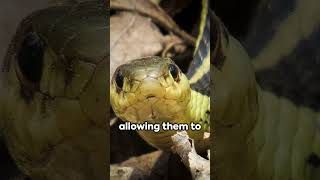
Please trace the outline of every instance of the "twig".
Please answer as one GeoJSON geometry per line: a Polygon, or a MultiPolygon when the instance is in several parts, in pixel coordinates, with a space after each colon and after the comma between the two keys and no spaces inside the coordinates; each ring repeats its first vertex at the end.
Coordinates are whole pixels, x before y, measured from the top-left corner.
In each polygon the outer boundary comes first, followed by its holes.
{"type": "Polygon", "coordinates": [[[118,117],[115,117],[111,119],[110,122],[110,127],[114,125],[118,120],[118,117]]]}
{"type": "Polygon", "coordinates": [[[193,179],[198,180],[205,180],[210,179],[210,161],[203,158],[199,155],[197,154],[195,149],[193,140],[189,138],[188,134],[184,131],[180,132],[178,132],[174,135],[171,137],[173,141],[174,144],[172,148],[173,148],[174,153],[175,152],[182,158],[182,162],[190,169],[193,179]]]}

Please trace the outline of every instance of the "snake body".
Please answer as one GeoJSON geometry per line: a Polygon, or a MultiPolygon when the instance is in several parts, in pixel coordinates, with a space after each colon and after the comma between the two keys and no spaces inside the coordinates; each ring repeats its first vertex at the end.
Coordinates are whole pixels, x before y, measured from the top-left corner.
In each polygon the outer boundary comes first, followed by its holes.
{"type": "Polygon", "coordinates": [[[213,95],[214,99],[213,108],[213,115],[214,121],[213,125],[214,137],[214,171],[213,176],[219,179],[264,179],[268,180],[285,179],[308,180],[320,178],[319,164],[318,163],[320,155],[320,133],[319,128],[320,114],[306,107],[296,105],[289,100],[283,97],[279,97],[267,91],[261,89],[256,82],[254,69],[251,61],[247,53],[241,44],[234,38],[230,35],[220,20],[214,14],[212,19],[213,25],[213,49],[212,63],[213,95]]]}
{"type": "MultiPolygon", "coordinates": [[[[210,10],[210,41],[213,46],[209,49],[210,63],[206,64],[205,57],[200,62],[196,56],[186,77],[180,72],[181,83],[177,82],[176,77],[170,70],[169,65],[174,63],[169,59],[161,58],[144,58],[119,67],[113,78],[111,88],[111,103],[117,115],[124,120],[135,122],[147,121],[153,123],[165,121],[178,122],[197,122],[193,116],[188,116],[193,106],[196,112],[205,112],[209,106],[201,106],[204,101],[211,102],[213,124],[208,128],[212,130],[213,146],[213,168],[212,176],[216,179],[228,179],[287,180],[308,180],[319,179],[320,149],[319,113],[306,107],[296,105],[286,98],[277,96],[260,88],[256,81],[254,68],[252,62],[245,49],[228,31],[219,19],[210,10]],[[204,86],[194,86],[194,84],[210,84],[212,101],[205,96],[204,86]],[[175,94],[174,102],[166,103],[165,92],[170,92],[168,96],[175,94]],[[187,82],[191,82],[191,89],[186,95],[186,90],[189,86],[187,82]],[[210,78],[206,78],[207,68],[211,71],[210,78]],[[148,100],[149,96],[156,99],[148,100]],[[192,97],[193,91],[197,96],[192,97]],[[192,99],[192,103],[185,101],[192,99]],[[169,70],[169,78],[166,78],[169,70]],[[179,87],[179,93],[175,93],[179,87]],[[165,109],[160,110],[161,106],[165,109]],[[166,115],[170,116],[160,118],[166,115]]],[[[163,149],[168,149],[171,144],[170,137],[174,132],[163,132],[159,133],[149,132],[139,132],[145,140],[154,146],[163,149]]],[[[189,132],[199,145],[202,141],[199,134],[195,135],[189,132]]],[[[196,55],[199,49],[205,52],[206,50],[198,44],[196,55]]]]}
{"type": "MultiPolygon", "coordinates": [[[[212,175],[218,179],[277,179],[308,180],[319,179],[320,149],[319,113],[305,107],[297,106],[285,98],[277,96],[260,88],[255,79],[255,72],[245,48],[233,37],[228,32],[219,19],[204,7],[203,18],[194,58],[188,71],[185,76],[170,58],[151,57],[139,59],[118,67],[111,83],[111,103],[117,115],[125,120],[137,123],[141,122],[158,123],[168,121],[172,123],[200,123],[203,127],[201,131],[187,131],[195,141],[196,147],[199,151],[207,149],[209,144],[203,140],[203,133],[212,131],[214,142],[213,156],[214,168],[212,175]],[[212,110],[213,125],[209,123],[211,106],[212,110]],[[208,35],[211,31],[210,40],[208,35]]],[[[73,6],[60,6],[46,9],[33,14],[24,20],[10,46],[3,67],[1,90],[6,96],[1,96],[1,121],[2,135],[12,156],[21,170],[34,179],[106,179],[106,166],[105,117],[107,109],[106,93],[107,39],[100,39],[107,35],[107,12],[104,4],[97,1],[80,3],[73,6]]],[[[170,137],[176,131],[139,131],[140,135],[152,145],[161,149],[168,150],[172,144],[170,137]]]]}
{"type": "Polygon", "coordinates": [[[20,170],[34,180],[89,179],[107,179],[107,170],[106,155],[107,147],[106,142],[107,86],[106,78],[107,70],[108,39],[107,41],[108,25],[106,20],[108,13],[105,4],[101,1],[85,1],[74,4],[54,6],[33,13],[22,21],[12,42],[2,65],[0,107],[2,135],[10,153],[20,170]]]}

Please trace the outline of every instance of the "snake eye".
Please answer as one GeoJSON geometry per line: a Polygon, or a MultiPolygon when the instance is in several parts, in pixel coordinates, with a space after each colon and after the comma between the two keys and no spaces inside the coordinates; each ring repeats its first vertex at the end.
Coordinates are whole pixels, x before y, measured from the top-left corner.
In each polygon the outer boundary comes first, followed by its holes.
{"type": "Polygon", "coordinates": [[[117,71],[115,79],[116,84],[118,88],[122,89],[124,82],[124,77],[121,72],[120,70],[118,71],[117,71]]]}
{"type": "Polygon", "coordinates": [[[178,81],[179,74],[179,70],[176,65],[172,64],[169,64],[168,67],[169,71],[171,75],[174,79],[176,81],[178,81]]]}
{"type": "Polygon", "coordinates": [[[26,79],[34,83],[38,83],[41,79],[42,74],[43,62],[44,51],[46,46],[45,42],[38,34],[34,32],[29,32],[25,37],[18,52],[17,57],[18,64],[22,74],[23,74],[26,79]]]}

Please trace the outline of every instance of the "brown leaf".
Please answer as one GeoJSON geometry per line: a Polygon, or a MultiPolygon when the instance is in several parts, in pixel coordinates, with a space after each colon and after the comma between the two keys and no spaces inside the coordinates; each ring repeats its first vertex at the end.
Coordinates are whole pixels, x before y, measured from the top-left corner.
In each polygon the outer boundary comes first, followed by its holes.
{"type": "Polygon", "coordinates": [[[145,179],[145,175],[139,170],[137,168],[129,167],[123,167],[116,165],[111,165],[110,168],[110,179],[117,180],[138,180],[145,179]]]}
{"type": "MultiPolygon", "coordinates": [[[[140,178],[141,179],[162,179],[167,176],[168,172],[168,166],[171,154],[167,152],[164,152],[159,150],[153,152],[141,155],[142,156],[133,157],[119,164],[114,164],[110,166],[111,170],[112,178],[125,179],[124,177],[127,177],[135,172],[135,176],[140,178]],[[119,172],[120,169],[120,174],[119,172]]],[[[176,175],[179,172],[175,172],[176,175]]],[[[131,175],[130,178],[131,180],[131,175]]]]}
{"type": "Polygon", "coordinates": [[[158,150],[153,152],[136,157],[133,157],[121,163],[121,166],[128,166],[136,168],[140,170],[146,174],[150,177],[151,174],[165,174],[166,169],[164,168],[168,166],[167,165],[169,158],[169,153],[158,150]],[[152,171],[157,171],[157,173],[156,173],[152,171]]]}
{"type": "Polygon", "coordinates": [[[134,13],[124,12],[117,15],[112,16],[110,20],[110,78],[118,66],[133,59],[139,58],[145,56],[150,56],[158,54],[163,48],[163,44],[164,38],[157,27],[151,22],[149,18],[143,17],[134,13]]]}
{"type": "Polygon", "coordinates": [[[110,5],[111,9],[117,9],[128,10],[140,13],[141,14],[150,17],[154,21],[170,32],[173,32],[179,36],[186,42],[190,45],[194,45],[195,41],[195,38],[191,36],[179,27],[172,18],[168,15],[166,13],[160,6],[154,3],[149,0],[111,0],[110,5]]]}

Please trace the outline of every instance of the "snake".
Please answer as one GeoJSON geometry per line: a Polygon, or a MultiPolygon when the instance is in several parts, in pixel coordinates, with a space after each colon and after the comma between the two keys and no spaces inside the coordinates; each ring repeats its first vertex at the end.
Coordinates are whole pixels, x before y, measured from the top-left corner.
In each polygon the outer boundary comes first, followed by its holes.
{"type": "Polygon", "coordinates": [[[2,65],[0,107],[1,123],[1,137],[5,143],[11,156],[22,173],[34,180],[50,180],[75,179],[79,180],[94,179],[107,179],[107,166],[106,115],[108,110],[107,75],[109,48],[108,38],[109,28],[107,19],[109,12],[104,2],[95,0],[70,3],[64,3],[36,11],[22,20],[10,44],[2,65]]]}
{"type": "MultiPolygon", "coordinates": [[[[205,128],[200,131],[188,131],[189,136],[194,140],[198,151],[208,148],[208,142],[204,143],[202,136],[204,132],[211,132],[213,156],[212,160],[213,170],[211,174],[214,179],[225,180],[233,179],[246,180],[250,179],[265,180],[311,180],[320,179],[320,146],[319,113],[309,107],[298,105],[285,97],[277,95],[263,88],[257,83],[254,62],[241,42],[230,34],[227,28],[212,10],[206,9],[202,21],[202,28],[196,46],[195,54],[187,73],[183,74],[170,58],[158,57],[147,57],[136,60],[118,67],[113,76],[110,91],[111,104],[117,116],[126,121],[134,123],[160,123],[168,121],[174,123],[201,123],[205,128]],[[209,41],[206,36],[206,27],[210,31],[209,41]],[[209,19],[211,28],[205,25],[209,19]],[[209,46],[201,42],[209,42],[209,46]],[[211,113],[211,118],[211,128],[209,122],[211,113]]],[[[141,137],[151,145],[163,150],[169,150],[172,145],[171,137],[177,131],[164,131],[160,132],[138,131],[141,137]]],[[[273,45],[283,56],[294,41],[288,40],[288,44],[281,48],[278,43],[273,45]]],[[[267,57],[274,58],[278,55],[271,44],[265,48],[268,53],[262,53],[267,57]]],[[[303,16],[301,12],[298,17],[306,19],[316,12],[316,6],[303,16]]],[[[277,38],[288,37],[285,33],[295,29],[289,28],[276,34],[277,38]]],[[[289,26],[295,14],[291,15],[283,26],[289,26]]],[[[297,11],[304,7],[299,0],[297,11]]],[[[304,35],[311,33],[307,30],[303,29],[304,35]]],[[[307,25],[314,25],[308,21],[307,25]]],[[[257,68],[261,67],[257,62],[257,68]]]]}
{"type": "MultiPolygon", "coordinates": [[[[123,119],[134,123],[148,121],[153,124],[168,121],[174,123],[200,123],[203,128],[199,131],[188,131],[199,151],[209,148],[203,141],[203,133],[213,131],[213,168],[212,176],[218,179],[287,179],[308,180],[319,179],[320,146],[319,121],[319,113],[305,106],[298,106],[287,98],[281,97],[263,89],[257,84],[253,63],[244,46],[230,34],[219,18],[210,10],[203,8],[200,29],[194,57],[188,71],[184,74],[170,58],[156,57],[146,57],[118,67],[112,79],[110,90],[111,105],[118,116],[123,119]],[[210,113],[212,122],[210,126],[210,113]]],[[[104,38],[108,32],[107,16],[108,12],[101,1],[85,1],[71,5],[69,4],[52,7],[33,13],[22,21],[8,49],[7,54],[2,65],[0,107],[0,119],[1,135],[12,157],[21,171],[33,179],[106,179],[106,120],[108,97],[107,93],[108,39],[104,38]]],[[[168,150],[172,144],[171,137],[176,131],[163,131],[156,133],[148,131],[139,131],[140,135],[152,145],[161,149],[168,150]]],[[[307,30],[302,32],[310,34],[307,30]]]]}
{"type": "MultiPolygon", "coordinates": [[[[110,101],[114,112],[119,118],[128,122],[137,124],[141,123],[158,124],[168,123],[173,124],[184,124],[189,126],[193,123],[200,124],[202,129],[196,130],[187,129],[188,134],[194,141],[198,151],[203,151],[207,149],[209,144],[203,143],[204,136],[206,132],[210,132],[210,90],[208,82],[210,79],[210,21],[208,14],[208,1],[204,0],[201,16],[201,20],[198,38],[196,44],[196,49],[190,66],[187,72],[184,74],[171,58],[154,56],[137,59],[133,60],[118,67],[113,75],[110,86],[110,101]]],[[[169,129],[169,130],[162,129],[158,132],[146,130],[139,130],[138,133],[144,140],[154,147],[165,150],[169,150],[173,144],[170,137],[176,133],[176,130],[169,129]]]]}
{"type": "MultiPolygon", "coordinates": [[[[249,46],[233,37],[219,18],[214,13],[212,17],[213,31],[211,35],[213,46],[212,67],[212,94],[214,98],[213,107],[213,128],[214,133],[213,164],[214,168],[213,177],[217,179],[247,179],[276,180],[280,179],[311,180],[319,179],[320,134],[319,127],[319,112],[306,106],[299,105],[285,96],[281,96],[261,87],[257,82],[255,68],[261,69],[263,61],[259,60],[270,58],[270,62],[264,61],[267,65],[273,67],[269,63],[280,57],[293,59],[302,57],[288,55],[288,50],[295,46],[296,40],[300,37],[307,38],[315,22],[309,15],[319,11],[319,6],[304,11],[306,7],[310,7],[311,2],[293,1],[268,1],[276,9],[270,10],[270,6],[266,7],[268,14],[281,16],[281,20],[267,21],[262,21],[261,18],[274,18],[261,14],[255,33],[255,50],[260,49],[254,56],[250,56],[244,45],[249,46]],[[284,4],[296,4],[295,8],[290,9],[288,17],[285,16],[284,8],[277,9],[284,4]],[[266,23],[274,27],[277,23],[277,28],[267,28],[266,23]],[[306,26],[298,24],[305,21],[306,26]],[[257,34],[263,36],[258,39],[257,34]],[[263,46],[261,42],[267,42],[263,46]]],[[[309,56],[303,53],[303,60],[309,56]]],[[[303,45],[298,47],[303,49],[303,45]]]]}

